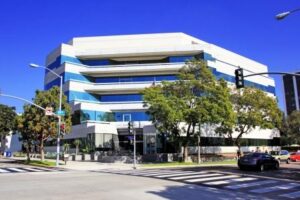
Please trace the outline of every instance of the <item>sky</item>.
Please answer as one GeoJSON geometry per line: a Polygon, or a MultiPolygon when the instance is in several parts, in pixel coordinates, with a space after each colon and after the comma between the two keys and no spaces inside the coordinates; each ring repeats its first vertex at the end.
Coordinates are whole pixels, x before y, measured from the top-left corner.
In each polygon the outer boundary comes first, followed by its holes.
{"type": "MultiPolygon", "coordinates": [[[[8,0],[0,2],[0,89],[2,93],[13,95],[30,100],[34,97],[36,89],[43,90],[44,71],[40,68],[35,69],[28,67],[29,63],[45,64],[45,58],[53,49],[75,37],[99,36],[131,34],[183,32],[205,41],[219,46],[269,66],[269,71],[300,72],[300,12],[296,12],[281,21],[275,20],[275,15],[282,12],[300,8],[300,0],[183,0],[86,0],[82,1],[66,0],[8,0]]],[[[276,93],[278,97],[280,109],[285,109],[282,91],[282,80],[280,76],[274,76],[276,83],[276,93]]],[[[24,102],[0,96],[0,103],[16,107],[17,112],[21,112],[24,102]]]]}

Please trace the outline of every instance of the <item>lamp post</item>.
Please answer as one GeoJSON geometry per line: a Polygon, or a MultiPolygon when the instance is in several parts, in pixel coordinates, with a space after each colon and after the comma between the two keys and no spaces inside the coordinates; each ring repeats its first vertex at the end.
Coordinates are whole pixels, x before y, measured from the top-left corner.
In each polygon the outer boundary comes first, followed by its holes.
{"type": "MultiPolygon", "coordinates": [[[[62,91],[63,77],[52,70],[44,66],[41,66],[36,64],[30,63],[29,66],[33,68],[43,68],[47,70],[56,76],[60,78],[60,88],[59,105],[59,112],[61,111],[62,107],[62,91]]],[[[59,165],[59,161],[60,145],[60,137],[61,121],[61,116],[59,116],[58,126],[57,141],[57,148],[56,163],[56,167],[60,166],[59,165]]]]}
{"type": "Polygon", "coordinates": [[[292,13],[299,11],[300,11],[300,8],[299,8],[289,11],[277,14],[276,17],[277,20],[282,20],[283,19],[292,13]]]}

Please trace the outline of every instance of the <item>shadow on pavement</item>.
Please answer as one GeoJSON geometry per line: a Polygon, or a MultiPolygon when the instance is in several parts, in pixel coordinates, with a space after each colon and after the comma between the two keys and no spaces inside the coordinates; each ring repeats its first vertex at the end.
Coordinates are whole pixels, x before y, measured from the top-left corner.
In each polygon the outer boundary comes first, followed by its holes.
{"type": "Polygon", "coordinates": [[[195,185],[185,185],[181,186],[171,186],[167,187],[163,190],[159,191],[148,191],[148,193],[154,194],[163,198],[173,200],[181,200],[185,199],[194,200],[205,199],[226,200],[234,200],[251,199],[255,199],[259,198],[257,196],[249,195],[244,193],[227,191],[209,187],[203,187],[195,185]]]}

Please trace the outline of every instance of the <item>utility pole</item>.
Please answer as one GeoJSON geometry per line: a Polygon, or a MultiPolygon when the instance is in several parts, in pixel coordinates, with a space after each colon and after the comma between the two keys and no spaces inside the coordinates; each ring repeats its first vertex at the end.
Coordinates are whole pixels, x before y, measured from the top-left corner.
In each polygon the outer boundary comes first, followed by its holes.
{"type": "Polygon", "coordinates": [[[129,121],[128,124],[128,130],[130,135],[132,132],[133,136],[133,169],[136,169],[136,132],[134,128],[134,123],[133,121],[129,121]]]}

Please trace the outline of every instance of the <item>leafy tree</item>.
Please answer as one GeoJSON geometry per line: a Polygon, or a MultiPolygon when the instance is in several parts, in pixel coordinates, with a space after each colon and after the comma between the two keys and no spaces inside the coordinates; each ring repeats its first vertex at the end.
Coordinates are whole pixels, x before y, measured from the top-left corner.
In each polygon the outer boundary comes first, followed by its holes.
{"type": "Polygon", "coordinates": [[[30,112],[31,106],[27,104],[23,106],[24,111],[21,116],[17,116],[16,121],[16,125],[17,129],[21,136],[20,139],[26,151],[27,156],[27,160],[29,163],[30,159],[30,153],[33,148],[34,148],[34,144],[36,140],[36,135],[32,130],[32,125],[33,127],[32,120],[33,117],[30,112]]]}
{"type": "Polygon", "coordinates": [[[245,88],[234,92],[232,95],[232,103],[234,104],[234,108],[237,118],[235,128],[234,130],[237,132],[237,137],[233,138],[232,136],[233,132],[231,131],[228,132],[230,138],[231,138],[235,145],[237,145],[240,151],[240,141],[243,135],[248,133],[255,128],[266,129],[280,128],[281,126],[282,113],[278,107],[277,103],[275,98],[269,96],[264,92],[258,89],[252,88],[245,88]]]}
{"type": "Polygon", "coordinates": [[[15,129],[15,122],[16,114],[15,109],[14,107],[10,107],[2,104],[0,104],[0,139],[2,151],[6,150],[5,149],[5,139],[8,134],[15,129]]]}
{"type": "Polygon", "coordinates": [[[296,144],[300,144],[300,112],[298,111],[293,111],[290,115],[283,119],[283,124],[281,132],[282,132],[281,138],[284,145],[285,144],[289,145],[296,144]]]}
{"type": "MultiPolygon", "coordinates": [[[[25,120],[29,121],[28,129],[33,133],[34,133],[38,142],[41,156],[41,160],[44,160],[44,141],[50,138],[57,138],[58,123],[58,119],[53,116],[46,116],[44,111],[34,106],[29,105],[27,110],[24,110],[24,114],[25,120]]],[[[44,108],[50,106],[51,106],[55,112],[59,109],[59,87],[54,87],[49,90],[45,91],[36,91],[36,95],[34,99],[34,103],[44,108]]],[[[62,108],[65,112],[65,116],[61,120],[65,123],[65,127],[66,133],[69,133],[71,128],[71,107],[67,104],[65,95],[63,95],[62,102],[62,108]]]]}
{"type": "Polygon", "coordinates": [[[148,114],[150,114],[152,121],[159,132],[167,134],[177,141],[184,147],[183,160],[186,161],[188,156],[188,147],[195,138],[196,134],[200,134],[200,127],[205,124],[218,125],[225,121],[234,121],[234,115],[230,100],[229,90],[225,81],[223,80],[217,81],[210,70],[207,66],[205,61],[199,60],[193,60],[186,63],[186,64],[180,71],[179,80],[174,82],[163,82],[161,85],[153,86],[143,91],[145,104],[148,108],[148,114]]]}

